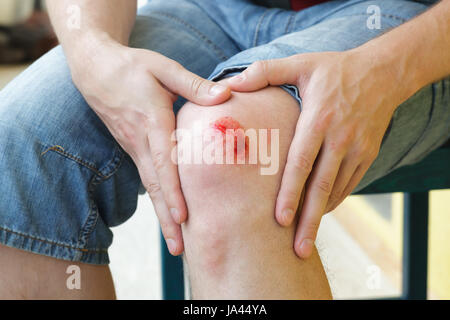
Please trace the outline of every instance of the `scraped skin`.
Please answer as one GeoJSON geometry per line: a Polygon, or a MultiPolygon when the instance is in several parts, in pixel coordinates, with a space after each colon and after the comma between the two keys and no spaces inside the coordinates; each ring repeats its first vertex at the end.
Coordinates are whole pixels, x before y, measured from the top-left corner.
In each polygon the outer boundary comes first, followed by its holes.
{"type": "Polygon", "coordinates": [[[223,133],[224,135],[226,132],[226,130],[230,130],[243,129],[238,121],[234,119],[231,117],[222,117],[211,123],[211,127],[223,133]]]}
{"type": "Polygon", "coordinates": [[[230,116],[225,117],[221,117],[210,124],[210,128],[214,130],[215,132],[219,132],[223,140],[223,146],[226,153],[228,149],[232,150],[234,157],[233,162],[237,163],[237,156],[243,157],[244,162],[248,148],[248,142],[245,136],[244,129],[239,122],[230,116]]]}
{"type": "Polygon", "coordinates": [[[330,299],[331,295],[326,276],[316,249],[309,260],[300,260],[293,250],[294,224],[289,228],[283,228],[274,219],[275,202],[289,146],[294,133],[297,120],[300,112],[298,104],[293,98],[280,88],[270,87],[253,93],[233,93],[230,101],[214,107],[202,108],[192,103],[187,103],[178,114],[177,124],[178,128],[193,130],[196,122],[202,120],[205,129],[212,128],[221,132],[225,129],[261,129],[266,128],[279,129],[279,148],[280,166],[275,175],[260,175],[260,165],[237,164],[231,165],[210,164],[179,164],[180,178],[189,213],[187,222],[183,226],[185,253],[194,299],[330,299]]]}

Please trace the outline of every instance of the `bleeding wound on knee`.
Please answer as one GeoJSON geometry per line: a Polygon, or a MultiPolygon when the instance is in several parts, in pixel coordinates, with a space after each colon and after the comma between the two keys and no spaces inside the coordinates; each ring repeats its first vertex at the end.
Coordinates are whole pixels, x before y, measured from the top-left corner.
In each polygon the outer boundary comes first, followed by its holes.
{"type": "Polygon", "coordinates": [[[250,128],[244,129],[237,120],[229,116],[219,118],[206,125],[199,121],[194,124],[190,130],[184,129],[177,129],[174,138],[177,142],[177,151],[172,153],[172,159],[179,164],[238,165],[259,165],[261,175],[273,175],[277,173],[279,168],[279,129],[267,128],[260,129],[250,128]]]}

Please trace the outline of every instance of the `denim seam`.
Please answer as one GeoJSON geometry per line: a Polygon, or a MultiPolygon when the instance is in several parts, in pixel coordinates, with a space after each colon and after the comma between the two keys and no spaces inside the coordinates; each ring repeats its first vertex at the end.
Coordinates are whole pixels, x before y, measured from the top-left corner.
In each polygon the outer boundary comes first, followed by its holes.
{"type": "Polygon", "coordinates": [[[258,42],[259,33],[260,29],[265,17],[269,11],[267,8],[261,16],[258,22],[256,27],[254,36],[253,47],[256,47],[258,42]]]}
{"type": "MultiPolygon", "coordinates": [[[[387,18],[390,18],[394,20],[398,20],[404,22],[408,21],[409,19],[404,18],[396,16],[392,14],[386,14],[380,13],[380,16],[387,18]]],[[[372,15],[362,12],[364,13],[353,14],[345,16],[340,16],[339,18],[343,17],[358,16],[370,16],[372,15]]]]}
{"type": "Polygon", "coordinates": [[[78,243],[79,248],[85,246],[89,237],[94,230],[98,220],[99,214],[98,209],[93,199],[93,195],[96,186],[112,176],[120,167],[125,157],[122,151],[116,145],[114,154],[111,160],[101,169],[96,168],[93,164],[91,164],[84,160],[69,153],[57,146],[52,146],[43,152],[42,155],[49,151],[52,151],[78,163],[86,167],[95,173],[88,184],[88,193],[90,202],[88,215],[79,232],[78,243]]]}
{"type": "Polygon", "coordinates": [[[95,187],[100,184],[100,176],[94,175],[89,183],[88,187],[89,203],[89,212],[87,217],[83,225],[80,230],[77,245],[80,247],[85,247],[88,241],[89,237],[95,228],[99,217],[98,209],[93,199],[93,195],[95,187]]]}
{"type": "Polygon", "coordinates": [[[295,15],[296,17],[296,12],[292,12],[290,15],[288,22],[285,29],[285,34],[287,34],[291,33],[292,24],[294,20],[295,15]]]}
{"type": "Polygon", "coordinates": [[[205,35],[200,31],[190,24],[184,20],[180,18],[164,12],[158,11],[152,11],[152,13],[158,14],[162,15],[187,27],[203,40],[210,46],[211,46],[216,53],[222,61],[226,61],[229,57],[222,51],[218,45],[217,45],[205,35]]]}
{"type": "MultiPolygon", "coordinates": [[[[67,158],[72,160],[85,167],[93,171],[97,174],[101,176],[103,176],[103,174],[96,168],[95,164],[88,162],[77,156],[69,153],[62,148],[61,146],[53,144],[44,143],[39,140],[40,139],[35,139],[35,142],[42,146],[42,148],[46,148],[41,152],[41,157],[45,155],[48,152],[52,151],[57,153],[67,158]]],[[[20,129],[23,130],[26,132],[28,132],[22,128],[20,129]]],[[[0,118],[0,122],[2,122],[1,120],[0,118]]]]}
{"type": "MultiPolygon", "coordinates": [[[[320,24],[321,23],[326,21],[340,18],[344,18],[360,16],[371,16],[363,11],[362,13],[358,13],[346,15],[344,15],[336,17],[331,17],[328,15],[318,20],[314,23],[303,29],[297,31],[301,31],[308,28],[313,27],[320,24]]],[[[392,14],[386,14],[380,13],[380,17],[381,16],[385,18],[389,18],[395,20],[402,21],[400,22],[404,23],[411,19],[399,17],[392,14]]],[[[383,31],[386,32],[390,30],[391,29],[383,31]]]]}
{"type": "Polygon", "coordinates": [[[98,169],[101,174],[100,177],[104,179],[108,179],[110,177],[115,174],[115,173],[120,167],[125,157],[124,153],[121,151],[120,146],[119,148],[117,144],[115,144],[114,154],[110,161],[105,165],[102,168],[98,169]]]}
{"type": "Polygon", "coordinates": [[[8,233],[16,235],[36,241],[58,246],[61,247],[72,249],[82,252],[107,252],[107,249],[101,248],[96,249],[94,248],[88,249],[84,248],[80,248],[75,246],[46,239],[39,238],[39,237],[26,234],[7,228],[0,226],[0,230],[2,230],[8,233]]]}
{"type": "MultiPolygon", "coordinates": [[[[46,144],[39,142],[43,147],[48,147],[41,154],[42,157],[46,153],[52,151],[71,160],[72,160],[81,165],[91,170],[96,174],[101,177],[105,179],[109,178],[113,174],[114,174],[116,170],[114,168],[116,162],[118,162],[117,159],[120,159],[120,163],[123,159],[123,155],[116,145],[115,149],[115,153],[111,160],[101,169],[97,168],[95,164],[82,159],[81,157],[77,156],[66,151],[61,147],[57,145],[54,145],[48,148],[49,144],[46,144]],[[107,170],[105,169],[111,166],[113,166],[110,172],[101,172],[107,170]]],[[[119,163],[117,166],[121,165],[119,163]]]]}
{"type": "Polygon", "coordinates": [[[85,246],[89,237],[94,230],[97,223],[99,217],[99,213],[98,208],[95,203],[93,195],[96,187],[113,175],[120,167],[122,163],[124,158],[124,154],[116,146],[116,154],[113,158],[104,168],[111,167],[111,172],[105,176],[94,175],[89,183],[88,188],[88,192],[90,204],[88,217],[86,219],[80,231],[78,241],[78,245],[81,247],[85,246]]]}
{"type": "Polygon", "coordinates": [[[62,156],[74,161],[79,164],[91,170],[96,174],[103,177],[104,175],[98,170],[94,164],[84,160],[81,158],[70,153],[69,153],[63,149],[59,146],[54,145],[48,148],[48,144],[44,144],[39,142],[43,147],[47,147],[41,154],[41,156],[43,156],[48,152],[52,151],[62,156]]]}

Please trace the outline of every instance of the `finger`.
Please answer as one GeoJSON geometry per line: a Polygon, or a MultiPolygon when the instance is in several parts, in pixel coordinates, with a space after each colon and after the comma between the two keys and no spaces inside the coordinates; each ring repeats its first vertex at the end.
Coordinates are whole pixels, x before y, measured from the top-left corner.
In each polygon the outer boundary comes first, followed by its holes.
{"type": "Polygon", "coordinates": [[[332,192],[329,198],[327,206],[324,212],[326,213],[332,210],[339,204],[345,188],[348,184],[353,175],[361,162],[355,159],[357,158],[350,156],[344,158],[341,164],[335,183],[334,183],[332,192]]]}
{"type": "Polygon", "coordinates": [[[182,96],[188,100],[201,105],[214,105],[224,102],[230,98],[231,94],[230,88],[226,85],[207,80],[187,70],[180,64],[166,57],[162,56],[158,59],[162,62],[157,65],[152,67],[152,71],[155,77],[165,86],[171,91],[182,96]]]}
{"type": "Polygon", "coordinates": [[[303,205],[298,224],[294,243],[295,251],[300,258],[307,258],[311,255],[319,226],[322,217],[336,178],[343,156],[332,151],[324,143],[324,147],[319,156],[311,176],[308,181],[304,205],[303,205]]]}
{"type": "Polygon", "coordinates": [[[175,117],[172,110],[164,108],[157,108],[153,113],[146,123],[146,129],[148,133],[148,140],[151,156],[151,160],[163,193],[166,204],[175,222],[182,224],[187,218],[187,209],[182,192],[178,174],[177,164],[172,159],[172,153],[176,146],[176,142],[171,138],[175,128],[175,117]]]}
{"type": "Polygon", "coordinates": [[[229,84],[233,91],[255,91],[270,85],[273,86],[278,86],[286,84],[296,85],[302,77],[308,76],[310,69],[310,63],[307,59],[303,59],[301,54],[291,57],[278,59],[258,61],[249,66],[246,70],[239,74],[226,80],[225,83],[229,84]]]}
{"type": "Polygon", "coordinates": [[[362,179],[367,171],[370,167],[373,161],[369,160],[362,163],[358,166],[353,175],[349,181],[343,192],[343,193],[339,201],[339,203],[345,200],[345,198],[351,194],[351,193],[356,187],[362,179]]]}
{"type": "Polygon", "coordinates": [[[161,228],[164,237],[169,251],[173,255],[180,255],[184,250],[181,226],[173,220],[166,205],[156,173],[151,163],[151,157],[149,156],[144,160],[144,164],[139,170],[141,177],[146,177],[143,180],[144,185],[152,200],[161,228]]]}
{"type": "Polygon", "coordinates": [[[289,226],[295,218],[299,203],[301,194],[307,179],[311,172],[315,160],[319,152],[324,137],[310,129],[308,124],[309,120],[301,116],[297,125],[297,128],[288,153],[286,165],[283,174],[279,192],[276,203],[275,213],[276,219],[281,226],[289,226]]]}

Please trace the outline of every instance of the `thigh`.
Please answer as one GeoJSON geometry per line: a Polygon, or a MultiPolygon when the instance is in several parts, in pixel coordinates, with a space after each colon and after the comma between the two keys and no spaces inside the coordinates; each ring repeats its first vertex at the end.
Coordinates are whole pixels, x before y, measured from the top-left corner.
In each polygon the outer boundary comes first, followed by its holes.
{"type": "MultiPolygon", "coordinates": [[[[369,1],[354,0],[350,1],[333,1],[309,8],[300,13],[293,13],[291,32],[256,47],[243,51],[217,66],[210,78],[218,80],[243,70],[253,62],[259,60],[280,58],[306,52],[337,51],[342,51],[354,48],[411,19],[426,10],[429,7],[419,2],[395,0],[381,0],[369,1]],[[368,20],[373,13],[367,10],[370,5],[378,6],[380,14],[380,21],[379,28],[367,28],[368,20]],[[315,16],[304,21],[301,19],[305,14],[315,16]]],[[[448,124],[450,120],[449,99],[450,99],[449,78],[424,87],[408,100],[398,107],[386,132],[379,154],[355,190],[358,191],[372,182],[400,166],[417,162],[448,139],[450,135],[448,124]]],[[[284,86],[285,89],[301,103],[297,88],[290,86],[284,86]]],[[[266,28],[279,28],[271,25],[278,20],[274,19],[266,28]]]]}
{"type": "MultiPolygon", "coordinates": [[[[57,47],[32,65],[0,92],[0,170],[2,177],[0,187],[0,244],[55,258],[93,264],[107,264],[109,260],[107,251],[112,241],[110,227],[122,223],[134,213],[141,184],[136,168],[131,160],[118,145],[101,121],[90,108],[74,85],[61,47],[57,47]]],[[[157,51],[180,62],[187,68],[201,75],[208,75],[216,64],[226,59],[235,52],[230,41],[202,10],[187,1],[154,1],[141,10],[131,38],[131,46],[157,51]]]]}
{"type": "Polygon", "coordinates": [[[115,299],[115,291],[110,271],[108,265],[94,265],[61,260],[53,259],[0,245],[0,268],[1,272],[0,279],[0,300],[35,299],[71,299],[94,300],[92,299],[110,300],[115,299]]]}

